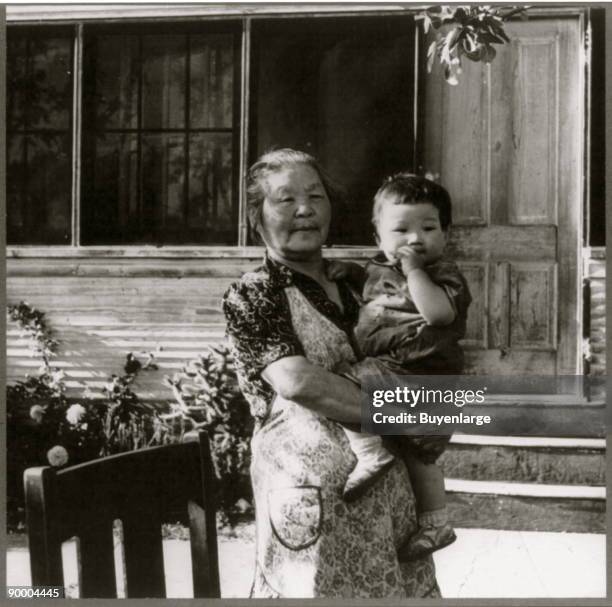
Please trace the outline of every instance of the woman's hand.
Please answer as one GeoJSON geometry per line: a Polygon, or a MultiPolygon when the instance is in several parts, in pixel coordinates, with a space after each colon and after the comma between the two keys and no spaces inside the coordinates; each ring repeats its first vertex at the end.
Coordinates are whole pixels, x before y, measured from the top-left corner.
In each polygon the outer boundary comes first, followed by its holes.
{"type": "Polygon", "coordinates": [[[331,281],[346,280],[354,287],[362,291],[366,277],[364,268],[360,265],[354,262],[332,260],[328,262],[327,269],[327,276],[331,281]]]}
{"type": "Polygon", "coordinates": [[[290,356],[278,360],[268,365],[262,372],[262,376],[281,397],[295,402],[325,416],[341,422],[352,423],[361,423],[361,390],[355,383],[311,363],[304,356],[290,356]]]}

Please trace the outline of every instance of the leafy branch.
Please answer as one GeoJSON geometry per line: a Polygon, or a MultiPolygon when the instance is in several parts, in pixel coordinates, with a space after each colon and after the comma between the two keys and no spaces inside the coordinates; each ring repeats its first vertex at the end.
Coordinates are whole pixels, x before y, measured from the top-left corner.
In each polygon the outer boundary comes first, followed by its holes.
{"type": "Polygon", "coordinates": [[[30,340],[30,349],[36,354],[41,356],[44,362],[44,366],[48,371],[49,365],[49,360],[55,353],[57,349],[58,343],[52,336],[52,331],[47,325],[44,313],[31,307],[28,303],[22,301],[18,304],[12,304],[8,306],[8,313],[11,320],[17,323],[22,333],[29,336],[30,340]]]}
{"type": "Polygon", "coordinates": [[[472,61],[489,63],[496,57],[496,50],[493,45],[511,42],[504,29],[504,23],[513,17],[526,18],[526,7],[514,7],[479,5],[440,5],[429,8],[415,17],[422,21],[426,35],[432,29],[436,31],[435,38],[429,46],[427,54],[427,70],[431,72],[436,55],[443,69],[446,81],[453,86],[458,84],[457,75],[462,72],[462,58],[465,57],[472,61]]]}

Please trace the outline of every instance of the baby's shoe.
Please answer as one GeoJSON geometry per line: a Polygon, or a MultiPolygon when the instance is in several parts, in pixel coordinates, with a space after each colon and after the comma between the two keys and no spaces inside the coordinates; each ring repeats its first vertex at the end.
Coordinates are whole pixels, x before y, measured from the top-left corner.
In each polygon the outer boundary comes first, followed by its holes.
{"type": "Polygon", "coordinates": [[[354,468],[349,475],[343,491],[343,497],[345,501],[350,502],[355,500],[359,497],[380,478],[393,464],[395,460],[394,456],[385,451],[386,456],[382,457],[360,458],[354,468]]]}
{"type": "Polygon", "coordinates": [[[432,553],[451,544],[457,539],[454,530],[450,524],[446,523],[439,526],[424,526],[419,528],[398,551],[398,560],[401,562],[409,561],[423,557],[432,553]]]}

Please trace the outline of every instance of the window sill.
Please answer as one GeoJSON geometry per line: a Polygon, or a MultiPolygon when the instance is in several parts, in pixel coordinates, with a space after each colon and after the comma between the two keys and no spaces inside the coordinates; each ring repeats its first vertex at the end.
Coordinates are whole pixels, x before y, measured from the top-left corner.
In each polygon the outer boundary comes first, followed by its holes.
{"type": "MultiPolygon", "coordinates": [[[[142,246],[103,246],[81,247],[59,246],[7,246],[6,251],[7,260],[40,258],[49,259],[78,259],[91,258],[126,259],[140,259],[144,258],[157,259],[257,259],[262,258],[264,253],[264,247],[258,246],[239,247],[235,246],[186,247],[142,246]]],[[[377,248],[370,246],[339,246],[324,249],[324,257],[331,258],[346,258],[365,259],[370,257],[376,253],[377,248]]]]}

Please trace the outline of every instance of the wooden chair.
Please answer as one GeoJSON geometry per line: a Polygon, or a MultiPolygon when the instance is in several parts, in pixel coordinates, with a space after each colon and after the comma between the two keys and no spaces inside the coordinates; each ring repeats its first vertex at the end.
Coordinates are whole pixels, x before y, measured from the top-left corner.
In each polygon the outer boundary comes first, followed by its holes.
{"type": "Polygon", "coordinates": [[[79,539],[80,583],[80,597],[117,597],[114,560],[113,523],[117,518],[122,521],[125,564],[126,592],[127,597],[166,597],[163,561],[161,523],[182,521],[190,527],[194,597],[220,597],[216,527],[216,510],[211,489],[214,478],[207,434],[200,432],[197,441],[140,450],[108,457],[59,470],[49,467],[31,468],[25,471],[26,515],[33,586],[63,586],[61,543],[75,536],[79,539]]]}

